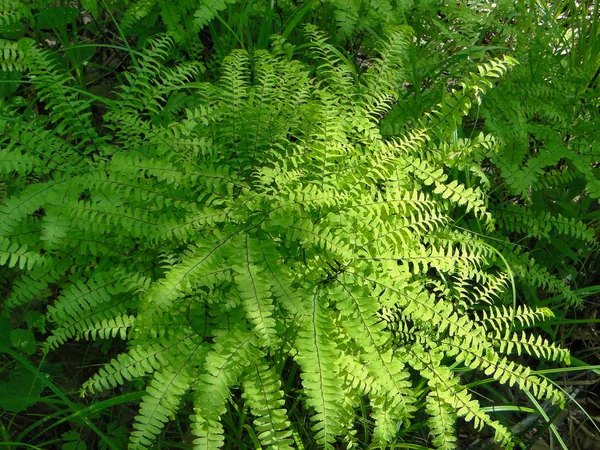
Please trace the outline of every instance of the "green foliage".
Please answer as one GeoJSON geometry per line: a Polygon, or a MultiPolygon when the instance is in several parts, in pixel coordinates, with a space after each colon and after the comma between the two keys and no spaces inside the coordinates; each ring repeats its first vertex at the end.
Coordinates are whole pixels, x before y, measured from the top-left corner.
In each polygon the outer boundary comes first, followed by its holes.
{"type": "Polygon", "coordinates": [[[114,0],[110,2],[95,0],[84,0],[81,5],[96,16],[103,7],[124,11],[120,24],[124,29],[130,29],[141,21],[160,19],[168,31],[179,41],[190,38],[191,33],[196,33],[208,26],[216,26],[218,22],[226,23],[228,31],[236,34],[240,42],[245,42],[244,33],[254,34],[258,44],[264,46],[260,38],[264,36],[264,25],[256,26],[256,22],[265,21],[271,32],[284,30],[290,23],[286,18],[308,14],[312,14],[316,20],[328,25],[323,19],[331,16],[338,31],[343,38],[350,38],[359,30],[367,27],[379,31],[387,31],[399,23],[398,19],[408,13],[414,4],[413,0],[396,1],[384,0],[346,0],[308,1],[299,9],[294,2],[246,2],[238,0],[202,0],[198,1],[180,0],[169,2],[161,0],[114,0]],[[240,28],[236,29],[239,23],[244,23],[240,28]]]}
{"type": "MultiPolygon", "coordinates": [[[[323,447],[368,445],[355,436],[362,425],[367,440],[380,447],[408,438],[415,423],[427,424],[433,447],[456,449],[456,419],[493,430],[495,442],[509,448],[516,442],[505,420],[488,412],[467,381],[486,377],[557,405],[565,400],[549,380],[533,372],[526,356],[568,365],[570,354],[533,328],[554,316],[548,305],[582,305],[582,298],[568,286],[579,280],[575,267],[597,249],[596,232],[590,225],[598,195],[598,20],[585,25],[570,21],[579,6],[480,2],[476,11],[454,3],[367,1],[273,2],[125,0],[109,2],[81,1],[94,30],[103,19],[128,50],[112,45],[132,67],[112,73],[121,85],[111,94],[95,95],[87,85],[98,60],[80,42],[78,9],[45,1],[2,1],[0,59],[5,89],[0,97],[0,281],[4,287],[3,313],[15,323],[30,305],[46,312],[35,328],[46,335],[44,351],[55,352],[70,340],[88,340],[118,353],[82,386],[85,396],[125,385],[146,386],[129,440],[129,448],[150,448],[174,419],[191,431],[194,448],[259,445],[268,448],[323,447]],[[34,28],[38,45],[24,33],[34,28]],[[136,36],[143,51],[131,50],[136,36]],[[237,409],[239,425],[227,415],[237,409]],[[303,432],[298,416],[310,422],[303,432]],[[159,29],[170,32],[145,39],[159,29]],[[198,53],[205,44],[212,54],[198,53]],[[248,412],[254,426],[243,422],[248,412]]],[[[36,353],[35,335],[19,326],[8,334],[13,348],[29,355],[36,353]]],[[[80,435],[73,430],[60,436],[68,448],[80,435]]]]}
{"type": "MultiPolygon", "coordinates": [[[[442,95],[447,98],[458,82],[485,55],[511,55],[518,63],[489,94],[481,97],[465,118],[456,120],[455,134],[440,142],[434,160],[452,167],[454,176],[469,184],[491,186],[488,203],[498,226],[497,238],[504,239],[507,235],[520,245],[520,262],[505,254],[514,271],[529,279],[529,283],[565,294],[565,284],[576,285],[582,281],[581,268],[596,252],[597,228],[591,220],[597,208],[597,186],[600,151],[597,144],[598,113],[599,27],[598,3],[544,2],[535,6],[527,2],[480,2],[476,13],[468,8],[459,8],[452,2],[434,14],[420,15],[411,24],[420,43],[411,54],[410,86],[381,126],[384,135],[397,133],[415,123],[415,118],[430,110],[442,95]],[[544,268],[541,278],[537,270],[528,273],[531,258],[544,268]],[[549,273],[556,277],[549,283],[541,282],[549,273]]],[[[532,305],[545,301],[535,292],[518,283],[532,305]]],[[[581,305],[582,299],[565,295],[565,305],[581,305]]]]}
{"type": "MultiPolygon", "coordinates": [[[[498,444],[513,445],[509,430],[483,410],[455,372],[457,366],[477,370],[509,386],[516,384],[541,399],[562,404],[563,396],[545,379],[505,356],[509,352],[568,362],[568,352],[530,334],[511,332],[511,322],[531,323],[550,316],[548,309],[493,307],[511,276],[501,254],[523,259],[504,237],[501,251],[457,225],[471,223],[484,230],[494,227],[486,190],[451,177],[455,162],[439,163],[448,149],[443,145],[471,108],[515,62],[510,59],[490,60],[469,76],[420,122],[421,127],[388,140],[381,137],[377,121],[390,110],[401,84],[411,30],[393,30],[368,69],[359,74],[314,26],[306,28],[313,68],[289,57],[277,44],[274,51],[235,51],[224,59],[217,82],[196,82],[205,69],[197,62],[177,64],[170,60],[173,42],[165,36],[154,38],[113,99],[104,101],[104,123],[99,127],[91,113],[91,101],[77,89],[71,76],[52,63],[52,55],[23,40],[11,53],[28,75],[38,100],[49,112],[31,119],[14,105],[3,103],[2,171],[8,195],[1,205],[3,260],[10,274],[8,309],[39,298],[51,301],[46,318],[53,328],[45,347],[51,350],[71,339],[125,339],[129,347],[84,384],[83,393],[95,393],[143,377],[148,379],[129,442],[130,448],[148,448],[187,400],[193,403],[191,422],[195,448],[219,448],[225,441],[222,419],[234,389],[241,388],[262,446],[291,449],[293,432],[282,386],[282,366],[290,364],[300,370],[303,408],[309,413],[315,442],[327,449],[354,427],[355,410],[364,396],[369,399],[376,441],[382,445],[395,441],[398,429],[415,415],[419,401],[415,381],[425,379],[430,389],[425,403],[435,446],[452,449],[455,418],[471,421],[476,429],[491,426],[498,444]],[[45,146],[31,144],[44,137],[45,146]]],[[[580,224],[558,221],[558,232],[590,237],[580,224]]],[[[466,152],[476,153],[493,139],[483,136],[462,142],[466,152]]],[[[538,285],[552,285],[540,267],[538,285]]]]}

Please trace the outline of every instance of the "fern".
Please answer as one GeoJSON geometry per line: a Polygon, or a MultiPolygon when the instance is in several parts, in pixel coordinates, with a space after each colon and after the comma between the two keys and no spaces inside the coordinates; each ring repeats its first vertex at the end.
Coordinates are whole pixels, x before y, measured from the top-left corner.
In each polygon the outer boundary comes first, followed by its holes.
{"type": "Polygon", "coordinates": [[[272,447],[284,449],[292,449],[293,442],[286,410],[282,408],[284,404],[283,390],[278,389],[279,377],[273,369],[268,367],[266,361],[261,360],[252,367],[244,378],[243,387],[248,400],[251,413],[255,416],[254,425],[261,443],[266,447],[272,447]]]}
{"type": "MultiPolygon", "coordinates": [[[[149,448],[188,398],[194,402],[191,423],[195,449],[221,448],[226,440],[222,417],[235,389],[240,389],[262,446],[291,449],[294,443],[279,368],[288,363],[300,371],[302,407],[310,417],[314,441],[322,447],[331,448],[355,426],[355,410],[363,397],[368,398],[374,420],[373,434],[382,447],[397,440],[398,429],[409,423],[424,400],[434,446],[454,448],[454,421],[461,416],[476,427],[491,426],[498,444],[511,446],[510,431],[491,417],[460,381],[458,370],[478,371],[503,384],[529,390],[538,398],[562,404],[564,398],[546,379],[506,356],[513,352],[567,363],[569,353],[525,331],[511,332],[514,322],[526,327],[549,317],[548,311],[522,306],[512,309],[498,303],[512,276],[505,259],[527,285],[559,291],[558,280],[499,234],[497,249],[464,226],[492,230],[495,224],[485,189],[454,176],[459,161],[439,162],[448,149],[444,144],[471,109],[515,63],[509,57],[484,63],[409,132],[384,140],[377,121],[390,110],[401,86],[410,30],[393,28],[371,67],[361,73],[314,27],[306,27],[311,44],[306,51],[314,66],[267,51],[235,51],[225,58],[217,82],[197,82],[205,68],[199,63],[166,66],[174,42],[166,36],[153,38],[113,100],[107,100],[104,130],[92,127],[91,103],[74,88],[72,79],[52,64],[48,54],[32,46],[23,49],[23,66],[39,99],[53,111],[30,122],[14,113],[21,128],[2,137],[0,172],[10,193],[0,207],[0,262],[12,276],[8,308],[42,297],[51,301],[46,317],[54,328],[46,344],[47,352],[70,339],[124,339],[129,346],[84,384],[82,393],[96,393],[143,377],[146,388],[130,437],[130,448],[149,448]],[[181,91],[187,95],[177,109],[164,106],[181,91]],[[47,147],[40,150],[30,145],[47,136],[47,147]],[[424,394],[415,379],[428,386],[424,394]],[[430,145],[436,154],[424,156],[430,145]]],[[[585,226],[554,214],[553,232],[593,241],[585,226]]],[[[495,140],[485,135],[460,143],[474,158],[497,147],[495,140]]],[[[142,18],[157,2],[137,1],[127,14],[142,18]]],[[[1,104],[5,123],[15,107],[1,104]]],[[[370,2],[377,12],[389,7],[387,2],[370,2]]]]}

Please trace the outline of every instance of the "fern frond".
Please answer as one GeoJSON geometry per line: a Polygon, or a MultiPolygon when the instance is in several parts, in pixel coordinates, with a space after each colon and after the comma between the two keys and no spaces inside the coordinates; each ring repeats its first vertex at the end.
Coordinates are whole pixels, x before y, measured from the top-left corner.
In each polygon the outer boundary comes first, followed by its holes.
{"type": "Polygon", "coordinates": [[[481,313],[481,320],[486,328],[497,329],[495,330],[508,329],[515,324],[525,327],[533,326],[555,316],[549,308],[541,308],[535,309],[531,308],[526,305],[518,305],[516,310],[510,309],[503,305],[501,307],[492,305],[489,310],[483,310],[481,313]]]}
{"type": "Polygon", "coordinates": [[[94,321],[90,327],[79,331],[80,334],[87,339],[96,340],[98,337],[102,339],[107,339],[119,337],[123,340],[127,340],[127,331],[135,326],[135,316],[129,315],[121,315],[108,320],[98,321],[94,321]]]}
{"type": "MultiPolygon", "coordinates": [[[[498,422],[491,419],[488,414],[483,411],[478,401],[474,399],[467,391],[459,387],[459,378],[454,376],[448,368],[439,364],[439,357],[432,349],[426,354],[421,346],[415,345],[410,350],[413,366],[419,369],[427,379],[433,390],[440,400],[455,409],[457,417],[463,417],[467,421],[473,421],[475,429],[480,429],[485,425],[490,426],[495,431],[494,441],[504,446],[509,446],[512,440],[512,436],[509,430],[498,422]]],[[[442,430],[441,416],[437,408],[432,411],[435,415],[430,419],[433,421],[432,428],[433,433],[441,433],[436,436],[444,435],[448,430],[448,423],[442,430]]]]}
{"type": "MultiPolygon", "coordinates": [[[[413,404],[415,399],[410,388],[409,375],[401,361],[394,357],[393,352],[386,348],[387,338],[384,333],[384,325],[379,319],[377,304],[364,288],[360,288],[352,283],[352,279],[341,276],[338,280],[339,285],[328,290],[328,297],[336,302],[336,307],[340,310],[342,323],[349,336],[354,336],[357,344],[364,351],[360,358],[366,366],[371,376],[377,379],[376,385],[380,400],[376,403],[383,405],[388,409],[390,418],[397,422],[409,417],[414,410],[413,404]]],[[[389,439],[393,437],[386,433],[380,433],[389,439]]]]}
{"type": "Polygon", "coordinates": [[[349,419],[349,412],[345,410],[343,400],[345,395],[340,385],[336,380],[340,369],[337,363],[335,347],[330,339],[335,331],[335,326],[328,315],[324,296],[316,292],[312,297],[311,311],[302,321],[295,343],[298,353],[296,360],[302,369],[302,384],[307,398],[306,402],[316,413],[310,418],[315,423],[312,428],[318,443],[326,447],[330,446],[343,429],[344,425],[349,419]]]}
{"type": "Polygon", "coordinates": [[[4,265],[10,268],[15,267],[31,270],[36,266],[40,266],[44,265],[45,259],[43,256],[36,252],[28,251],[27,246],[20,246],[16,243],[11,243],[9,240],[0,238],[0,265],[4,265]]]}
{"type": "Polygon", "coordinates": [[[573,291],[566,285],[565,281],[560,279],[556,276],[548,272],[546,268],[540,265],[526,253],[519,255],[512,254],[506,256],[513,270],[517,275],[535,287],[545,289],[550,292],[561,295],[565,299],[568,304],[577,306],[582,304],[583,300],[573,291]]]}
{"type": "Polygon", "coordinates": [[[196,338],[190,333],[174,337],[165,337],[153,342],[138,345],[130,348],[129,352],[120,354],[104,367],[84,384],[82,388],[82,393],[95,393],[124,384],[125,380],[130,381],[163,369],[168,369],[172,358],[191,353],[192,349],[199,347],[196,338]]]}
{"type": "Polygon", "coordinates": [[[94,308],[100,304],[110,301],[111,297],[125,291],[119,282],[119,277],[109,277],[102,272],[97,272],[85,282],[80,280],[63,289],[61,296],[52,305],[48,307],[47,320],[56,323],[60,323],[70,318],[74,318],[80,313],[86,310],[94,308]]]}
{"type": "Polygon", "coordinates": [[[64,261],[56,260],[46,254],[43,258],[47,260],[47,264],[35,267],[27,274],[22,275],[19,279],[14,280],[12,285],[10,294],[6,299],[3,304],[5,308],[10,309],[26,304],[35,298],[44,299],[50,296],[52,292],[47,288],[63,278],[69,266],[64,261]]]}
{"type": "Polygon", "coordinates": [[[426,411],[429,416],[428,424],[432,438],[432,442],[438,450],[452,450],[456,448],[456,440],[455,427],[456,415],[453,407],[442,399],[442,393],[440,392],[439,385],[435,385],[432,390],[428,395],[426,399],[426,411]]]}
{"type": "Polygon", "coordinates": [[[239,0],[202,0],[197,4],[197,8],[194,13],[194,22],[195,26],[199,29],[203,28],[206,25],[215,17],[229,5],[236,3],[239,0]]]}
{"type": "Polygon", "coordinates": [[[195,246],[184,252],[184,256],[180,262],[171,268],[164,278],[153,284],[145,295],[145,307],[141,315],[151,323],[152,319],[155,315],[160,315],[181,296],[200,286],[208,286],[228,278],[228,268],[223,266],[222,246],[227,242],[225,240],[213,246],[204,244],[195,246]]]}
{"type": "Polygon", "coordinates": [[[178,354],[176,360],[172,360],[168,369],[155,372],[153,378],[147,388],[139,409],[139,415],[135,417],[135,421],[133,425],[134,431],[130,434],[129,448],[135,450],[148,448],[160,433],[167,421],[171,419],[177,410],[182,396],[191,386],[193,378],[189,372],[188,362],[193,358],[196,352],[184,354],[178,354]]]}
{"type": "Polygon", "coordinates": [[[259,271],[259,267],[254,263],[260,256],[260,249],[253,246],[255,240],[246,235],[244,240],[241,243],[242,252],[237,260],[244,263],[239,265],[233,266],[234,276],[234,280],[239,291],[246,316],[250,322],[255,326],[254,331],[265,346],[270,347],[274,345],[278,338],[275,332],[274,306],[271,291],[271,287],[263,269],[259,271]]]}
{"type": "Polygon", "coordinates": [[[284,405],[284,396],[280,388],[279,378],[273,369],[268,367],[265,361],[261,360],[249,369],[244,377],[243,383],[245,400],[254,418],[254,426],[262,445],[268,448],[275,448],[285,450],[291,450],[294,441],[291,437],[290,424],[284,405]]]}
{"type": "Polygon", "coordinates": [[[538,358],[553,361],[570,363],[570,353],[566,350],[561,348],[538,335],[537,337],[533,334],[528,335],[523,332],[520,335],[516,333],[507,338],[504,333],[497,331],[491,335],[493,344],[498,348],[500,353],[507,354],[512,353],[521,354],[525,351],[527,354],[534,355],[538,358]]]}
{"type": "Polygon", "coordinates": [[[353,101],[351,94],[355,90],[353,85],[357,75],[354,66],[344,57],[342,53],[331,44],[327,42],[327,37],[313,25],[305,25],[305,33],[313,45],[314,53],[319,59],[319,64],[317,68],[318,74],[323,80],[331,85],[331,89],[339,94],[344,100],[353,101]]]}
{"type": "Polygon", "coordinates": [[[499,225],[510,231],[515,231],[532,236],[545,239],[550,240],[553,233],[564,235],[571,238],[580,239],[592,245],[596,243],[596,238],[593,232],[583,222],[579,221],[574,218],[568,219],[559,214],[554,215],[549,212],[536,214],[521,206],[515,205],[508,205],[504,209],[495,211],[494,212],[499,225]]]}
{"type": "Polygon", "coordinates": [[[219,420],[221,415],[225,412],[225,404],[230,395],[230,388],[235,385],[243,372],[245,363],[253,358],[259,358],[255,347],[256,341],[254,335],[238,327],[230,332],[219,337],[206,356],[203,366],[204,370],[194,382],[195,393],[194,402],[194,409],[195,415],[191,417],[192,421],[191,427],[195,436],[194,449],[220,449],[224,442],[223,427],[219,420]]]}
{"type": "MultiPolygon", "coordinates": [[[[29,62],[28,51],[31,47],[33,43],[31,40],[23,40],[18,42],[8,41],[10,40],[0,39],[0,66],[2,70],[8,72],[15,71],[22,72],[26,70],[29,62]]],[[[8,17],[15,18],[14,11],[5,11],[13,14],[7,14],[8,17]]],[[[0,24],[4,15],[4,14],[0,14],[0,24]]],[[[17,5],[17,2],[10,2],[11,5],[17,5]]],[[[1,7],[0,11],[4,12],[1,7]]]]}
{"type": "Polygon", "coordinates": [[[0,206],[0,216],[3,220],[0,224],[0,235],[6,236],[18,227],[19,223],[28,216],[37,210],[51,197],[64,188],[66,180],[52,182],[31,184],[25,188],[17,195],[5,199],[4,204],[0,206]]]}
{"type": "MultiPolygon", "coordinates": [[[[432,115],[426,116],[432,118],[432,122],[430,126],[439,133],[444,129],[444,124],[448,124],[447,126],[452,129],[462,123],[462,117],[466,115],[471,107],[473,97],[479,104],[483,94],[493,87],[491,79],[498,78],[504,75],[508,69],[514,66],[518,63],[514,58],[505,56],[503,60],[497,59],[481,64],[477,68],[477,73],[471,73],[469,79],[466,79],[460,83],[461,89],[454,90],[449,93],[432,113],[432,115]]],[[[426,127],[427,120],[423,123],[426,127]]]]}
{"type": "MultiPolygon", "coordinates": [[[[531,374],[531,369],[515,363],[500,355],[489,347],[471,338],[467,337],[460,342],[455,340],[450,344],[455,348],[460,349],[460,353],[456,356],[457,360],[471,368],[481,370],[487,375],[491,376],[502,384],[507,383],[510,387],[517,383],[522,388],[530,389],[535,396],[550,400],[555,404],[561,404],[565,401],[562,393],[555,389],[549,381],[545,378],[531,374]]],[[[547,352],[551,354],[551,349],[547,352]]]]}
{"type": "Polygon", "coordinates": [[[388,35],[387,40],[379,50],[379,57],[374,58],[370,61],[372,65],[367,70],[360,78],[364,87],[363,95],[367,103],[372,105],[374,100],[378,98],[383,94],[391,94],[395,96],[404,71],[404,60],[412,31],[408,28],[402,29],[395,30],[388,35]]]}

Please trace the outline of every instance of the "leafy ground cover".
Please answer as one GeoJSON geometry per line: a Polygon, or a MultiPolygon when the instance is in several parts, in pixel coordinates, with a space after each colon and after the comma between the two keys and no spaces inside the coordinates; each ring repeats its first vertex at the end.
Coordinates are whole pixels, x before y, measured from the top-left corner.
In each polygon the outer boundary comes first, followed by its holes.
{"type": "Polygon", "coordinates": [[[0,439],[6,448],[417,448],[598,448],[596,386],[598,372],[598,245],[600,181],[599,2],[531,2],[323,1],[289,2],[152,0],[67,2],[2,0],[0,4],[0,276],[2,300],[0,323],[0,439]]]}

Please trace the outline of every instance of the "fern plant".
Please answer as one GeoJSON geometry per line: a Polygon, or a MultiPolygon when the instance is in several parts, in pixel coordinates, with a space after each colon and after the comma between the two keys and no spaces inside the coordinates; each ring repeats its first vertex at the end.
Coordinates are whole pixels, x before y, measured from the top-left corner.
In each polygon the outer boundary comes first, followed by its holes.
{"type": "Polygon", "coordinates": [[[599,47],[598,5],[594,3],[545,2],[534,7],[528,2],[478,2],[477,9],[448,6],[440,9],[439,14],[420,14],[414,22],[420,44],[413,49],[410,87],[381,125],[384,136],[393,135],[414,124],[421,111],[427,111],[450,91],[480,59],[500,54],[509,54],[519,62],[490,93],[478,99],[476,106],[461,120],[455,120],[453,132],[438,140],[435,151],[428,150],[423,156],[446,166],[453,176],[468,186],[489,186],[489,210],[498,226],[493,236],[501,241],[489,241],[507,260],[518,277],[517,286],[529,305],[553,305],[555,312],[583,304],[583,299],[571,294],[569,287],[581,287],[591,282],[597,245],[597,225],[594,220],[597,207],[600,152],[597,145],[599,47]],[[507,236],[520,245],[506,247],[504,242],[507,236]],[[520,256],[515,258],[515,248],[520,256]]]}
{"type": "MultiPolygon", "coordinates": [[[[172,38],[155,37],[112,100],[103,100],[108,111],[100,124],[91,115],[91,102],[56,65],[50,53],[38,49],[29,41],[1,44],[10,49],[7,68],[25,71],[46,114],[35,114],[18,102],[1,102],[0,171],[6,194],[0,207],[0,273],[8,288],[5,311],[35,301],[49,301],[47,320],[52,329],[45,346],[48,352],[71,339],[123,339],[128,347],[82,386],[84,396],[142,378],[147,385],[130,437],[130,449],[149,448],[186,400],[193,402],[191,425],[195,449],[221,448],[226,437],[222,418],[234,389],[240,389],[262,447],[292,449],[294,439],[282,383],[290,366],[301,372],[301,402],[310,415],[314,442],[329,449],[342,437],[352,447],[356,407],[367,397],[376,440],[382,447],[397,440],[397,431],[408,425],[423,401],[435,448],[456,448],[455,423],[460,416],[477,428],[491,427],[496,442],[510,448],[515,442],[507,427],[489,414],[460,380],[460,369],[470,369],[560,405],[564,397],[550,382],[509,357],[510,352],[568,363],[568,352],[532,334],[512,331],[515,323],[536,323],[553,315],[547,308],[509,307],[497,304],[513,277],[504,255],[523,258],[507,238],[501,253],[473,230],[493,230],[485,187],[468,186],[452,176],[452,168],[436,161],[444,142],[470,108],[515,62],[509,58],[485,62],[411,131],[384,140],[377,123],[390,110],[402,82],[410,29],[398,29],[389,35],[369,69],[359,75],[315,27],[306,27],[311,65],[289,57],[294,50],[281,38],[274,38],[272,51],[235,51],[224,59],[217,82],[199,82],[204,66],[195,62],[179,64],[171,59],[172,38]]],[[[463,144],[467,153],[490,141],[485,135],[463,144]]],[[[529,270],[539,273],[539,284],[551,283],[551,277],[529,260],[529,270]]]]}
{"type": "MultiPolygon", "coordinates": [[[[189,36],[190,32],[197,32],[222,16],[234,15],[238,18],[249,15],[256,19],[262,16],[263,20],[274,15],[293,16],[299,12],[297,6],[293,2],[246,4],[238,0],[202,0],[198,1],[182,0],[171,2],[160,0],[113,0],[109,2],[102,2],[98,0],[82,0],[82,6],[96,15],[102,7],[117,8],[124,11],[123,17],[120,22],[124,28],[129,28],[137,22],[155,14],[160,16],[164,25],[178,40],[189,36]]],[[[398,18],[409,12],[414,5],[412,0],[395,1],[385,0],[328,0],[324,1],[306,3],[303,8],[305,14],[315,10],[319,11],[322,17],[333,17],[337,30],[347,38],[366,25],[375,29],[386,28],[399,23],[398,18]]],[[[281,16],[279,26],[285,25],[281,16]]],[[[236,22],[232,20],[225,20],[229,23],[236,22]]]]}

